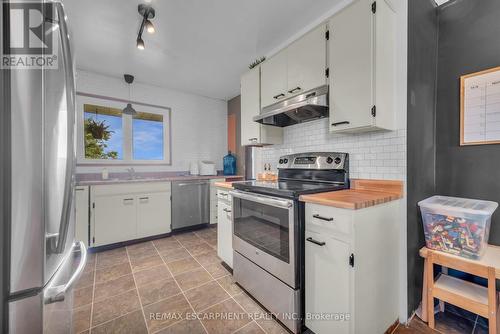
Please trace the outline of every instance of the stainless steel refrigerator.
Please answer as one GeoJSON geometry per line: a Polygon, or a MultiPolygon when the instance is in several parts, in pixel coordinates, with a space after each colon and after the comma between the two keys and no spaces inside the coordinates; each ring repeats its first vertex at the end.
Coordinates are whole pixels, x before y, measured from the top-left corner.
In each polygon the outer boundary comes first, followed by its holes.
{"type": "MultiPolygon", "coordinates": [[[[4,299],[2,332],[15,333],[70,333],[72,329],[73,287],[84,268],[87,256],[84,244],[74,240],[75,217],[74,213],[75,131],[75,90],[74,67],[66,18],[62,4],[56,1],[47,6],[47,1],[40,1],[43,18],[42,34],[28,37],[53,38],[52,51],[56,64],[38,68],[2,69],[3,107],[2,140],[3,191],[4,229],[2,275],[4,299]]],[[[5,49],[5,40],[15,39],[13,28],[19,23],[19,13],[25,13],[25,20],[32,14],[14,2],[2,2],[3,19],[2,34],[5,49]]]]}

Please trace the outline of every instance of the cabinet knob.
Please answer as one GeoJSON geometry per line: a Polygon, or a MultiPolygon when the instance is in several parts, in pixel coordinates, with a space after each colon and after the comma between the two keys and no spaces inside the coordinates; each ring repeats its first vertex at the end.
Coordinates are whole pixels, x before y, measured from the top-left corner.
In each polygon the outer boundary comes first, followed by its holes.
{"type": "Polygon", "coordinates": [[[272,97],[275,99],[279,99],[285,97],[285,94],[283,93],[281,93],[272,97]]]}

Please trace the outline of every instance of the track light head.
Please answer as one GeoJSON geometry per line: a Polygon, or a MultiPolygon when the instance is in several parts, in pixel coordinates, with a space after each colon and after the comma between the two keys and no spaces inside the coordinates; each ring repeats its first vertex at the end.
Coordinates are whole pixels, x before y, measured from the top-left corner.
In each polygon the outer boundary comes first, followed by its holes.
{"type": "Polygon", "coordinates": [[[137,38],[137,42],[136,45],[139,50],[143,50],[145,49],[145,45],[144,42],[140,36],[137,38]]]}
{"type": "Polygon", "coordinates": [[[155,33],[155,28],[151,21],[148,18],[145,22],[145,27],[147,32],[151,34],[155,33]]]}

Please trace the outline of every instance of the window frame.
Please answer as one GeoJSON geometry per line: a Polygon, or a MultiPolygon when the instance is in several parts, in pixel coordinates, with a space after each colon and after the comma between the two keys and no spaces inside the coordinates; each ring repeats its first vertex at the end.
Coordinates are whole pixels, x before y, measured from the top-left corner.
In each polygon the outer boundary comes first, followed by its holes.
{"type": "Polygon", "coordinates": [[[77,136],[76,142],[77,148],[77,165],[94,166],[145,165],[172,165],[171,152],[171,108],[161,106],[157,106],[139,102],[101,96],[77,92],[77,120],[76,124],[77,130],[76,132],[77,136]],[[133,160],[133,119],[131,115],[122,115],[123,137],[123,159],[119,160],[107,159],[88,159],[85,157],[84,126],[84,105],[89,104],[112,108],[123,109],[128,102],[133,104],[134,108],[139,111],[155,114],[159,114],[163,116],[163,160],[133,160]]]}

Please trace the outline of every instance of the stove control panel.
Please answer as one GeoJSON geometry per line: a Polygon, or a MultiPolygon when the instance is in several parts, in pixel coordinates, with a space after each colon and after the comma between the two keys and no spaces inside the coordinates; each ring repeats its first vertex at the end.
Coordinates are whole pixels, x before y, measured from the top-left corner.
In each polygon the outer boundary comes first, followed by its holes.
{"type": "Polygon", "coordinates": [[[278,163],[278,169],[298,169],[321,170],[326,170],[330,169],[343,170],[348,170],[348,153],[328,152],[312,152],[310,153],[306,153],[294,154],[280,157],[278,163]]]}

